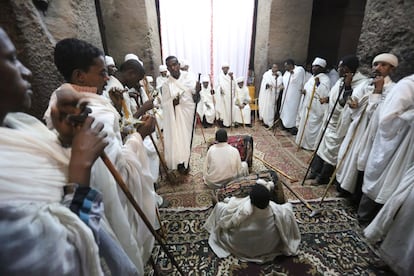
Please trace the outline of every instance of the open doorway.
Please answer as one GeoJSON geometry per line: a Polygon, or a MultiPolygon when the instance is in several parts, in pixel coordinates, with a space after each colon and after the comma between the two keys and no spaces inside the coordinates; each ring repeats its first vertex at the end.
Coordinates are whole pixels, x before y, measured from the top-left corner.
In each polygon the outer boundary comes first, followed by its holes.
{"type": "Polygon", "coordinates": [[[365,9],[366,0],[314,0],[313,5],[312,18],[309,42],[307,63],[311,63],[313,59],[317,56],[325,58],[330,65],[336,66],[339,58],[348,54],[356,54],[358,42],[360,36],[365,9]]]}

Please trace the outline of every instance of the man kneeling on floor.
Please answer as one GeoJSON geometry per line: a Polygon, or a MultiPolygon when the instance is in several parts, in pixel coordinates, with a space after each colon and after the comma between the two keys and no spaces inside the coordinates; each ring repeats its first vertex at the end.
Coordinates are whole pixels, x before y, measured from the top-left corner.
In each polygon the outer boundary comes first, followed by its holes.
{"type": "Polygon", "coordinates": [[[223,258],[232,255],[245,261],[260,263],[271,261],[277,256],[282,255],[288,256],[297,254],[301,238],[298,226],[290,203],[279,205],[270,200],[270,192],[268,188],[261,184],[255,184],[252,188],[249,196],[242,198],[232,197],[216,204],[204,226],[210,234],[209,239],[209,244],[212,249],[219,258],[223,258]]]}
{"type": "Polygon", "coordinates": [[[235,148],[227,143],[228,137],[225,129],[220,129],[216,131],[215,137],[217,144],[211,146],[208,150],[204,165],[203,174],[204,183],[211,188],[218,188],[239,176],[244,176],[248,175],[248,164],[243,161],[242,163],[239,151],[235,148]]]}

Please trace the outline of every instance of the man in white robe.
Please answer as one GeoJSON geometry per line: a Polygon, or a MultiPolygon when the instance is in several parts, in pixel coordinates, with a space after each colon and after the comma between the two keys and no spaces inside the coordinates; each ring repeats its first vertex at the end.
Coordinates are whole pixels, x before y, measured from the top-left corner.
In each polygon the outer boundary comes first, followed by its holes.
{"type": "Polygon", "coordinates": [[[236,125],[240,125],[247,126],[251,127],[251,116],[250,101],[251,101],[248,88],[244,83],[244,78],[239,76],[236,80],[237,85],[235,89],[234,103],[233,112],[233,121],[236,125]]]}
{"type": "Polygon", "coordinates": [[[384,100],[379,115],[379,120],[378,129],[365,168],[364,181],[362,189],[363,193],[358,211],[359,220],[362,225],[369,223],[388,200],[393,192],[397,189],[402,177],[414,160],[414,135],[413,131],[414,113],[414,75],[411,75],[399,81],[392,89],[384,100]]]}
{"type": "Polygon", "coordinates": [[[211,188],[218,188],[239,176],[245,176],[249,173],[248,169],[248,165],[246,162],[242,162],[239,151],[234,147],[227,143],[228,137],[225,129],[218,129],[215,135],[216,142],[218,143],[213,145],[208,149],[203,168],[203,177],[205,184],[211,188]]]}
{"type": "Polygon", "coordinates": [[[320,101],[323,102],[329,101],[328,108],[326,111],[325,117],[321,131],[322,133],[326,129],[325,134],[321,137],[320,146],[311,165],[311,174],[307,177],[310,179],[316,179],[316,185],[324,184],[328,183],[337,163],[337,157],[339,149],[346,132],[342,131],[347,129],[344,124],[350,123],[342,118],[342,112],[348,98],[356,87],[366,81],[366,77],[357,71],[359,64],[358,58],[352,55],[343,57],[339,63],[339,72],[341,77],[333,87],[330,92],[329,98],[321,98],[320,101]]]}
{"type": "Polygon", "coordinates": [[[210,85],[210,81],[208,76],[204,76],[201,78],[202,86],[200,93],[200,101],[197,106],[197,112],[202,123],[204,127],[206,127],[210,126],[214,123],[216,116],[216,108],[215,100],[212,89],[210,85]]]}
{"type": "Polygon", "coordinates": [[[92,230],[92,224],[99,227],[99,215],[91,210],[101,208],[101,200],[90,200],[91,208],[83,210],[86,220],[82,220],[63,203],[68,202],[73,206],[73,197],[78,196],[80,190],[89,191],[89,176],[92,165],[101,153],[106,145],[103,141],[102,125],[91,128],[92,118],[87,118],[83,127],[78,131],[72,144],[73,150],[71,156],[61,145],[56,134],[48,130],[43,123],[31,116],[20,112],[30,108],[32,91],[29,80],[32,76],[30,71],[17,59],[15,47],[5,32],[0,27],[0,98],[1,102],[0,113],[0,177],[0,275],[103,275],[97,247],[92,230]]]}
{"type": "Polygon", "coordinates": [[[177,58],[173,56],[169,56],[166,60],[166,64],[170,74],[168,81],[164,83],[162,88],[163,92],[162,97],[162,105],[164,117],[164,153],[167,167],[172,170],[177,170],[181,173],[188,173],[191,150],[195,112],[195,104],[199,99],[199,92],[202,86],[186,73],[180,70],[180,65],[177,58]]]}
{"type": "Polygon", "coordinates": [[[264,73],[262,79],[260,89],[258,102],[259,110],[259,117],[263,122],[264,126],[271,128],[273,125],[275,116],[276,108],[276,103],[279,96],[280,91],[283,86],[283,79],[281,73],[278,69],[278,64],[273,64],[271,69],[270,69],[264,73]]]}
{"type": "MultiPolygon", "coordinates": [[[[92,45],[84,41],[76,39],[65,39],[56,43],[55,52],[55,64],[68,83],[64,84],[60,89],[69,86],[77,92],[83,101],[88,102],[88,106],[92,111],[91,115],[95,118],[95,123],[103,123],[104,130],[107,134],[106,140],[108,144],[105,151],[109,158],[118,170],[133,195],[150,222],[156,224],[156,208],[153,181],[149,166],[148,158],[142,139],[154,131],[154,118],[150,117],[143,118],[144,123],[134,133],[130,134],[123,145],[119,125],[119,114],[108,100],[98,93],[102,90],[107,79],[106,70],[103,56],[101,51],[92,45]],[[78,62],[83,59],[92,61],[87,70],[81,68],[78,62]]],[[[151,254],[154,243],[154,238],[149,230],[117,185],[115,180],[101,159],[98,159],[94,166],[91,178],[91,186],[100,190],[106,203],[105,215],[116,237],[139,271],[143,273],[143,267],[151,254]]],[[[50,128],[54,127],[50,116],[51,110],[56,103],[56,91],[52,93],[48,108],[45,113],[44,118],[50,128]]]]}
{"type": "Polygon", "coordinates": [[[296,66],[292,59],[287,59],[284,64],[286,70],[283,76],[283,82],[284,90],[282,96],[280,111],[280,119],[282,123],[283,128],[288,130],[292,135],[296,135],[297,131],[297,125],[296,120],[301,97],[304,84],[305,76],[305,70],[300,66],[296,66]]]}
{"type": "Polygon", "coordinates": [[[412,163],[411,166],[405,173],[398,186],[384,206],[375,218],[364,231],[364,234],[371,243],[375,244],[381,241],[380,252],[381,257],[391,268],[397,274],[403,276],[409,276],[413,274],[414,268],[414,226],[413,222],[414,218],[414,167],[412,163]]]}
{"type": "Polygon", "coordinates": [[[252,189],[249,196],[242,198],[231,197],[223,202],[218,202],[212,211],[204,226],[210,234],[209,239],[209,244],[211,248],[219,258],[224,258],[230,255],[230,254],[245,261],[260,263],[271,261],[277,256],[282,255],[289,256],[297,254],[301,238],[298,226],[290,203],[280,205],[270,201],[270,193],[267,187],[261,184],[255,184],[252,189]]]}
{"type": "Polygon", "coordinates": [[[229,72],[229,68],[230,68],[228,64],[222,64],[222,70],[219,74],[218,82],[216,91],[217,91],[216,97],[217,99],[217,110],[220,121],[224,127],[230,127],[232,124],[232,113],[233,105],[232,100],[234,100],[234,96],[236,83],[233,77],[233,72],[229,72]]]}
{"type": "Polygon", "coordinates": [[[362,182],[358,188],[357,183],[358,171],[357,166],[358,154],[367,147],[371,149],[371,142],[364,140],[365,134],[369,127],[369,119],[374,111],[378,104],[378,100],[373,104],[373,97],[381,99],[381,95],[386,96],[394,85],[394,83],[389,76],[398,65],[398,60],[396,56],[384,53],[376,56],[373,60],[372,65],[372,72],[376,77],[373,79],[368,79],[366,83],[358,87],[353,93],[344,109],[344,115],[347,111],[351,119],[351,123],[347,129],[347,131],[338,153],[338,166],[336,174],[337,185],[340,185],[340,188],[351,194],[361,194],[362,182]]]}
{"type": "Polygon", "coordinates": [[[317,145],[317,139],[323,122],[323,118],[329,103],[321,103],[319,99],[329,97],[330,85],[329,77],[324,73],[326,65],[326,60],[316,57],[312,64],[312,68],[313,76],[306,83],[304,87],[304,95],[302,103],[303,107],[300,116],[300,120],[296,142],[298,146],[308,150],[315,150],[317,145]]]}
{"type": "Polygon", "coordinates": [[[165,81],[166,82],[168,80],[169,74],[168,70],[166,65],[160,65],[159,68],[160,75],[156,77],[156,91],[157,89],[162,96],[162,87],[165,81]]]}

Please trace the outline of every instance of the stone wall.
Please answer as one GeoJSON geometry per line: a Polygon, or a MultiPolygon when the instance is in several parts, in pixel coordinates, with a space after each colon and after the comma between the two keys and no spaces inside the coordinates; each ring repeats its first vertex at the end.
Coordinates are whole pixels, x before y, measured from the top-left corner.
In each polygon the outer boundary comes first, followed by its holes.
{"type": "Polygon", "coordinates": [[[368,0],[367,2],[363,24],[358,46],[358,56],[360,57],[362,66],[366,68],[371,67],[371,63],[374,56],[382,52],[390,52],[396,54],[400,63],[392,79],[397,80],[407,75],[414,73],[414,0],[368,0]]]}
{"type": "MultiPolygon", "coordinates": [[[[143,61],[145,70],[148,75],[153,75],[155,70],[161,62],[161,55],[158,26],[156,9],[155,5],[155,1],[145,0],[101,0],[102,14],[105,27],[105,31],[109,54],[114,58],[117,65],[120,65],[124,60],[125,53],[135,53],[143,61]]],[[[155,73],[159,74],[157,69],[155,73]]]]}

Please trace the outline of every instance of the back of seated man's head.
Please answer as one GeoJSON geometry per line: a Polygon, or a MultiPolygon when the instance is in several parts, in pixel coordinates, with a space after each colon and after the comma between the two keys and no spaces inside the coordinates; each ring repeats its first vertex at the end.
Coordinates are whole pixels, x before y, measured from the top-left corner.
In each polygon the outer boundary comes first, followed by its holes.
{"type": "Polygon", "coordinates": [[[227,131],[225,129],[221,128],[220,129],[216,131],[215,137],[216,141],[220,143],[223,142],[227,142],[228,138],[227,135],[227,131]]]}
{"type": "Polygon", "coordinates": [[[270,191],[263,185],[259,184],[255,184],[252,188],[252,189],[249,195],[250,197],[251,203],[255,206],[260,209],[264,209],[269,206],[270,196],[270,191]]]}

